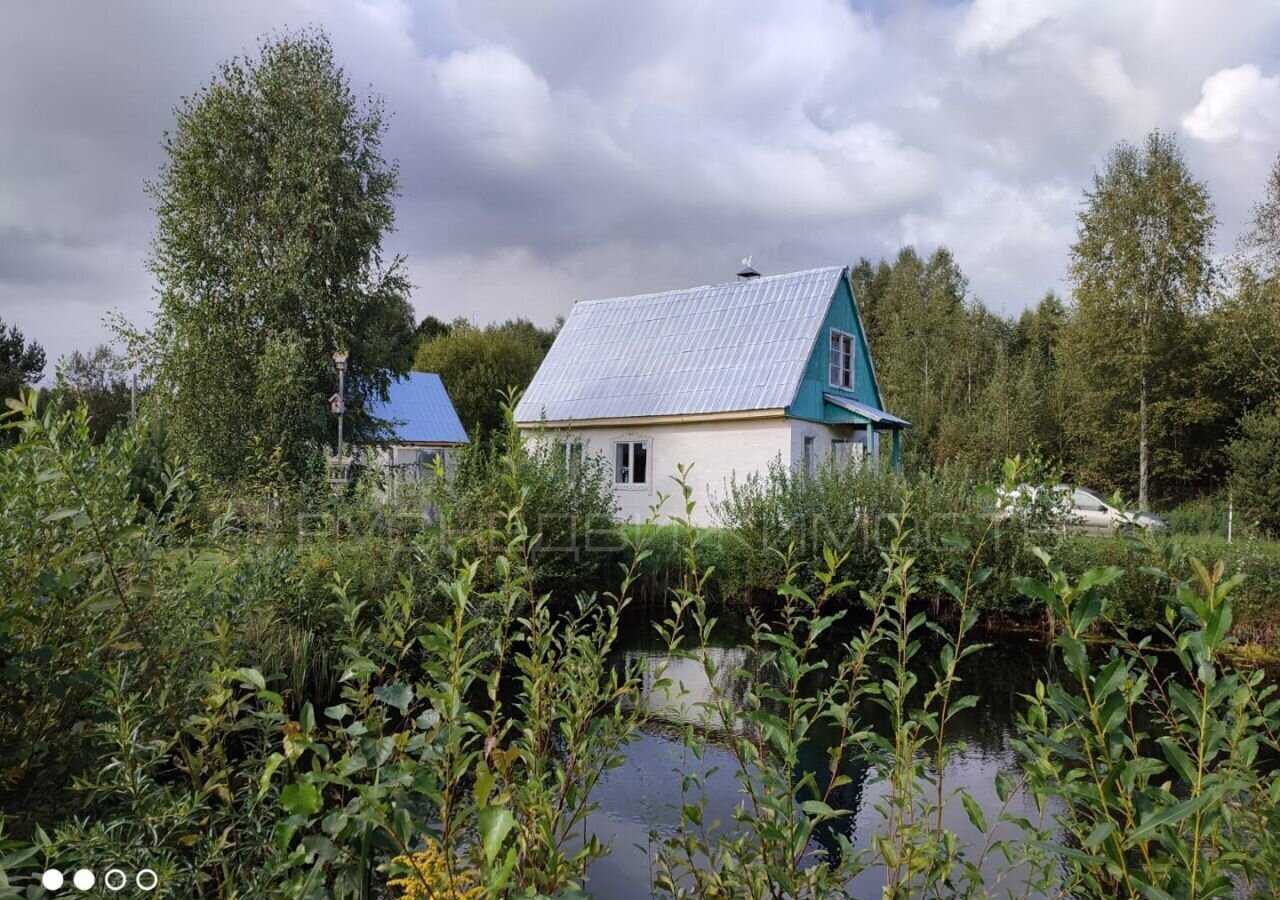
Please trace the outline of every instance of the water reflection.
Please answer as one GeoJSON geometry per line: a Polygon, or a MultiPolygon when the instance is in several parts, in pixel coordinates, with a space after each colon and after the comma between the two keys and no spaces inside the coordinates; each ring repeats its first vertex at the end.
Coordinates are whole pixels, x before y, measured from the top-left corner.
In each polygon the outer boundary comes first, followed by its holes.
{"type": "MultiPolygon", "coordinates": [[[[613,845],[613,853],[590,868],[588,889],[596,896],[614,898],[649,897],[654,853],[649,834],[651,827],[660,840],[677,832],[681,802],[705,802],[704,819],[710,827],[731,835],[734,829],[734,810],[745,801],[725,727],[703,706],[718,694],[739,709],[753,685],[757,657],[744,636],[724,627],[716,634],[714,686],[698,661],[669,657],[646,624],[623,630],[625,644],[618,649],[618,665],[641,663],[646,673],[646,688],[652,688],[659,671],[674,684],[670,693],[646,689],[644,701],[655,715],[642,736],[627,749],[625,765],[610,773],[595,795],[600,807],[587,823],[587,829],[613,845]],[[686,774],[697,774],[703,779],[702,796],[682,796],[681,787],[686,774]],[[682,733],[692,727],[700,743],[697,755],[683,746],[682,733]]],[[[957,715],[949,725],[949,734],[966,745],[950,761],[944,774],[947,790],[964,787],[988,812],[988,821],[995,821],[1000,804],[994,789],[995,773],[1016,763],[1009,743],[1016,731],[1016,713],[1025,704],[1018,695],[1031,692],[1037,677],[1044,677],[1051,660],[1048,649],[1037,640],[1005,639],[965,661],[960,692],[978,694],[981,703],[957,715]]],[[[837,835],[842,833],[854,848],[867,847],[880,819],[876,806],[886,792],[878,773],[859,760],[849,760],[841,771],[850,780],[832,793],[831,805],[850,813],[815,830],[812,852],[823,851],[831,858],[840,851],[837,835]]],[[[833,724],[826,723],[802,749],[797,780],[811,772],[820,791],[828,786],[831,747],[839,739],[833,724]]],[[[963,844],[980,840],[958,800],[946,805],[942,824],[957,833],[963,844]]],[[[851,896],[878,896],[884,873],[873,866],[848,885],[851,896]]],[[[884,734],[889,730],[888,713],[876,704],[866,704],[858,711],[865,726],[884,734]]],[[[832,666],[846,650],[845,638],[833,632],[823,649],[832,666]]],[[[1029,798],[1015,797],[1008,812],[1033,818],[1037,815],[1029,798]]],[[[728,727],[750,738],[747,723],[735,718],[728,727]]],[[[925,663],[933,654],[926,651],[921,658],[921,681],[931,684],[925,663]]],[[[996,838],[1014,835],[996,825],[996,838]]]]}

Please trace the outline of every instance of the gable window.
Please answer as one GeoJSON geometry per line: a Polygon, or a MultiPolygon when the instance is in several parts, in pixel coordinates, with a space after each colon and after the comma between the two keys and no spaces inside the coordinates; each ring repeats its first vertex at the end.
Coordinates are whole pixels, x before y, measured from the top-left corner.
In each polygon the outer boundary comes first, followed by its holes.
{"type": "Polygon", "coordinates": [[[833,328],[830,333],[829,378],[830,385],[838,388],[853,389],[853,336],[833,328]]]}
{"type": "Polygon", "coordinates": [[[614,484],[619,485],[640,486],[647,485],[649,481],[649,468],[648,464],[649,448],[649,441],[623,441],[615,443],[615,463],[614,484]]]}

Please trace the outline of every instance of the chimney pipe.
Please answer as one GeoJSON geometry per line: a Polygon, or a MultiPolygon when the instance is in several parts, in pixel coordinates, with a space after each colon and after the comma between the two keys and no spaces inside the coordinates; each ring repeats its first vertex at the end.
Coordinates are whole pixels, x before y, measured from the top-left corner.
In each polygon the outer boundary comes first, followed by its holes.
{"type": "Polygon", "coordinates": [[[743,268],[737,272],[738,279],[743,281],[761,277],[761,273],[752,267],[752,257],[750,255],[742,260],[743,268]]]}

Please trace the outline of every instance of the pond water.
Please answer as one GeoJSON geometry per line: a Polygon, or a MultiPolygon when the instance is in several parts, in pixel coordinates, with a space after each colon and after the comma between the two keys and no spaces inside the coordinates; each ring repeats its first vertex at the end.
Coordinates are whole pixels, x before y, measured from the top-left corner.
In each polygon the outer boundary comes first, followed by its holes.
{"type": "MultiPolygon", "coordinates": [[[[586,888],[593,896],[623,900],[651,897],[653,853],[649,831],[655,829],[660,839],[674,833],[679,821],[681,773],[705,774],[706,818],[732,828],[734,809],[744,798],[730,751],[712,730],[700,760],[682,745],[682,725],[700,721],[696,703],[710,695],[710,687],[699,665],[687,659],[669,660],[647,621],[637,621],[622,630],[619,661],[641,662],[651,669],[666,660],[668,677],[683,684],[687,694],[677,701],[651,694],[655,720],[627,750],[625,764],[609,773],[594,795],[600,807],[588,821],[586,831],[613,845],[611,854],[590,867],[586,888]]],[[[1010,743],[1016,733],[1016,716],[1026,702],[1018,695],[1032,692],[1037,679],[1050,675],[1054,663],[1050,646],[1034,638],[1005,636],[989,640],[993,646],[964,660],[958,693],[977,693],[981,703],[956,715],[948,732],[964,744],[944,771],[946,789],[964,788],[983,806],[989,823],[995,823],[1000,805],[994,786],[997,771],[1017,767],[1010,743]]],[[[842,830],[855,848],[868,848],[881,816],[875,808],[887,789],[875,771],[855,762],[844,769],[852,782],[841,789],[832,806],[854,812],[833,826],[842,830]]],[[[752,651],[743,629],[721,627],[716,636],[717,687],[727,697],[741,697],[749,686],[731,672],[748,664],[752,651]]],[[[943,821],[965,844],[982,842],[957,797],[946,808],[943,821]]],[[[853,897],[878,897],[884,882],[884,872],[873,865],[847,886],[853,897]]],[[[820,734],[801,762],[821,777],[828,767],[827,749],[836,736],[820,734]]],[[[889,729],[886,712],[871,704],[865,704],[864,720],[883,733],[889,729]]],[[[1035,820],[1038,816],[1029,796],[1017,796],[1006,811],[1035,820]]],[[[834,634],[824,650],[833,660],[843,653],[843,639],[834,634]]],[[[997,837],[1014,836],[1016,828],[997,825],[997,837]]],[[[814,843],[835,849],[835,840],[822,834],[814,843]]],[[[1004,864],[993,861],[985,875],[992,880],[1004,864]]],[[[922,683],[931,683],[923,666],[922,683]]],[[[921,657],[935,658],[926,648],[921,657]]]]}

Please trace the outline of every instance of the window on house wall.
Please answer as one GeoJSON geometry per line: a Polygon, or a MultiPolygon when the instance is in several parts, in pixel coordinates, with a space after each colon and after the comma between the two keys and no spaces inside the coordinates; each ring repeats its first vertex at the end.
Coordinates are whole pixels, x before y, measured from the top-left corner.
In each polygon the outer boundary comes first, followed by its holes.
{"type": "Polygon", "coordinates": [[[804,472],[810,475],[816,474],[816,465],[815,448],[816,440],[814,435],[804,435],[802,443],[802,455],[801,460],[804,472]]]}
{"type": "Polygon", "coordinates": [[[649,481],[649,468],[648,464],[649,448],[649,441],[625,441],[615,443],[615,485],[647,485],[649,481]]]}
{"type": "Polygon", "coordinates": [[[427,475],[433,474],[437,460],[443,461],[443,455],[441,451],[437,450],[422,450],[417,452],[416,461],[417,467],[420,473],[427,475]]]}
{"type": "Polygon", "coordinates": [[[829,381],[832,386],[847,389],[853,389],[853,340],[852,335],[832,328],[830,335],[829,381]]]}
{"type": "Polygon", "coordinates": [[[575,438],[567,438],[563,439],[557,439],[553,447],[553,459],[571,475],[581,468],[584,455],[583,441],[575,438]]]}

